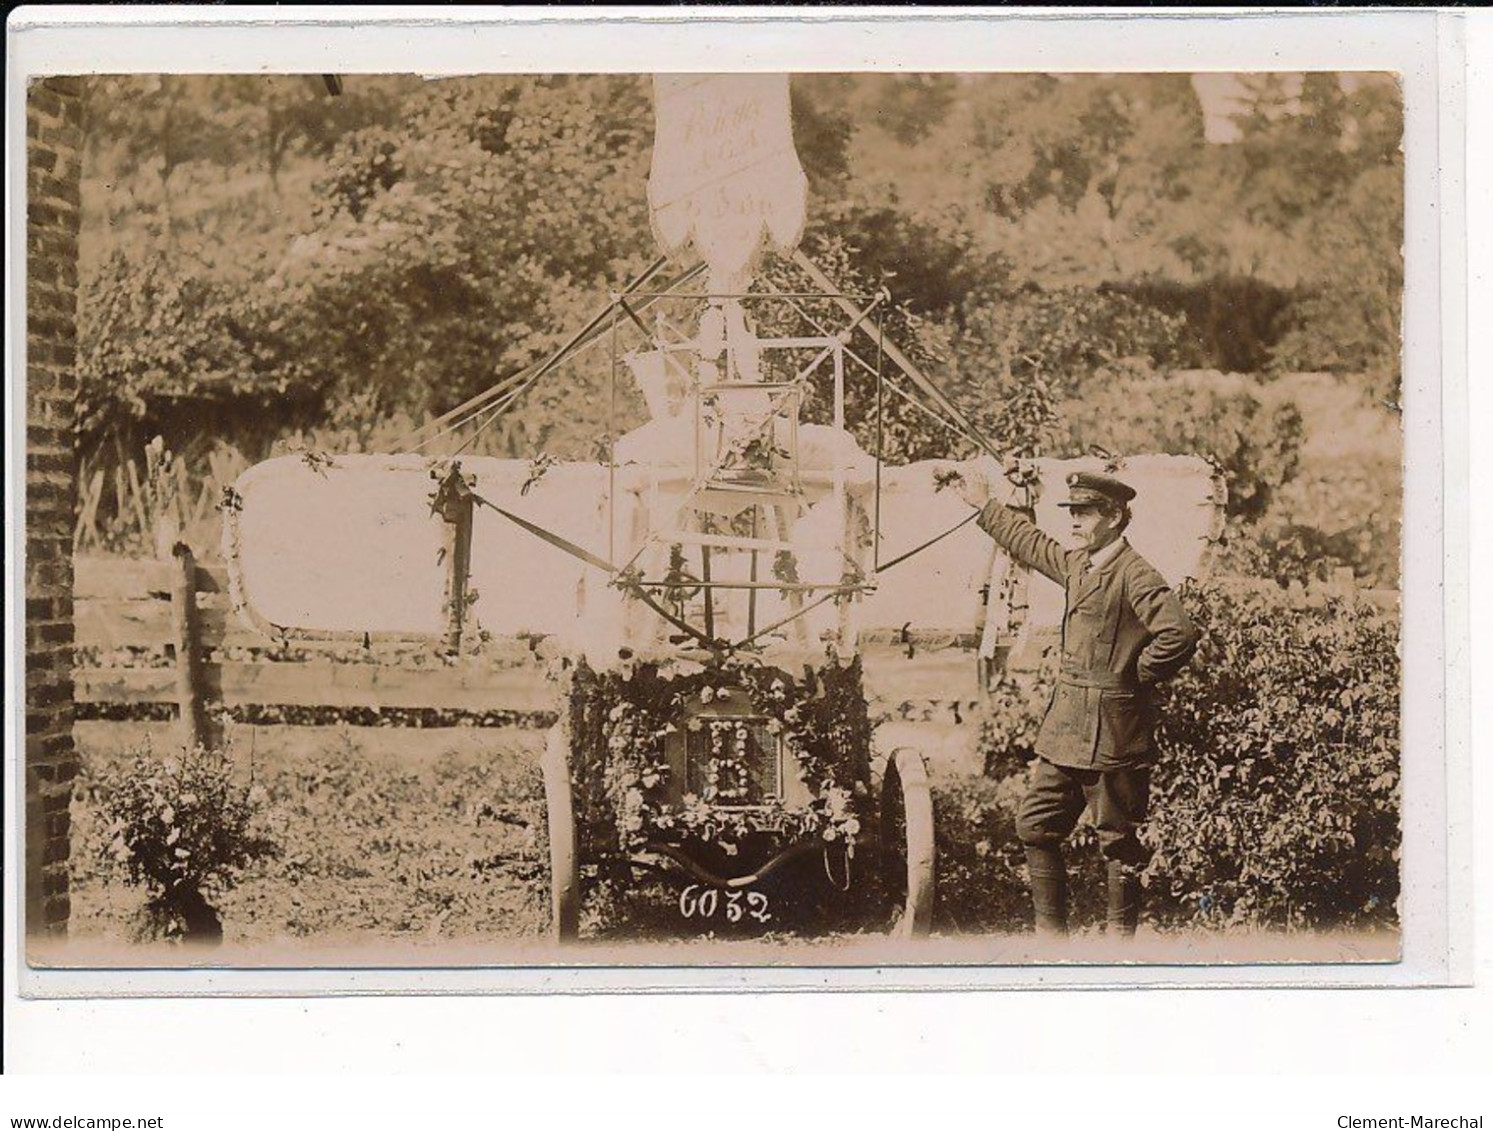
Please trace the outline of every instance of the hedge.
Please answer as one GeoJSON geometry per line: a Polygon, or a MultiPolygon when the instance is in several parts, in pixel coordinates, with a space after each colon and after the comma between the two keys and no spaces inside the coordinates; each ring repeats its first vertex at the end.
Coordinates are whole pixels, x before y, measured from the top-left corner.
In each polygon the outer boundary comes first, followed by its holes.
{"type": "MultiPolygon", "coordinates": [[[[1198,656],[1163,692],[1151,812],[1141,835],[1154,854],[1143,876],[1147,917],[1158,927],[1372,928],[1397,926],[1400,852],[1400,669],[1398,617],[1346,587],[1281,588],[1224,581],[1185,587],[1180,594],[1202,635],[1198,656]]],[[[939,918],[953,929],[1008,929],[1030,920],[1021,850],[1013,829],[1046,691],[1028,681],[999,691],[984,722],[985,776],[945,781],[937,800],[940,838],[939,918]]],[[[1101,863],[1093,830],[1084,821],[1069,843],[1077,922],[1102,918],[1101,863]]]]}

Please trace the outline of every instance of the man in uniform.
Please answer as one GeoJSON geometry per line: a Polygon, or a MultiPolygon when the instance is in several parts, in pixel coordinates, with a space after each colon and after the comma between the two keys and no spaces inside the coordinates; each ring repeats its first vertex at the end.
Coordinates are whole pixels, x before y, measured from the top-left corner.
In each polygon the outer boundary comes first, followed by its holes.
{"type": "Polygon", "coordinates": [[[1068,511],[1074,549],[1065,549],[1018,509],[991,495],[991,486],[967,475],[959,488],[966,501],[981,508],[978,524],[1016,561],[1036,570],[1065,588],[1061,659],[1056,686],[1037,738],[1031,785],[1018,813],[1017,832],[1025,848],[1039,936],[1061,936],[1067,933],[1067,878],[1061,847],[1087,806],[1092,808],[1108,875],[1108,934],[1132,937],[1140,911],[1137,870],[1148,857],[1135,832],[1147,813],[1150,765],[1154,758],[1154,687],[1179,672],[1197,648],[1197,632],[1165,580],[1124,538],[1135,489],[1111,476],[1078,471],[1067,478],[1068,496],[1060,505],[1068,511]]]}

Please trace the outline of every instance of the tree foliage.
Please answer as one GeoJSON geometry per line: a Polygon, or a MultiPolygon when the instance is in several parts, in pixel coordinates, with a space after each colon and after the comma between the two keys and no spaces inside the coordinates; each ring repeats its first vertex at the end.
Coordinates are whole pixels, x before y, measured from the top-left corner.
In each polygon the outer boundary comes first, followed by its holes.
{"type": "MultiPolygon", "coordinates": [[[[318,327],[321,355],[344,388],[375,388],[385,408],[438,413],[547,354],[577,325],[579,312],[645,263],[648,230],[644,192],[650,121],[647,89],[631,76],[542,80],[501,78],[434,84],[409,104],[401,128],[351,134],[333,155],[333,170],[326,182],[327,220],[294,246],[280,274],[296,303],[318,327]]],[[[542,393],[526,407],[541,412],[547,404],[542,393]]]]}
{"type": "Polygon", "coordinates": [[[961,78],[953,106],[928,115],[928,128],[910,143],[871,110],[896,77],[869,75],[843,81],[835,94],[856,108],[860,124],[852,152],[851,179],[915,212],[956,210],[980,246],[1013,264],[1014,278],[1044,287],[1114,285],[1170,288],[1173,297],[1162,308],[1187,313],[1198,366],[1231,370],[1276,366],[1353,373],[1364,364],[1392,387],[1398,353],[1402,191],[1401,94],[1389,75],[1244,76],[1234,120],[1237,139],[1229,144],[1208,140],[1203,107],[1186,75],[1004,75],[961,78]],[[1245,287],[1284,298],[1275,309],[1238,306],[1245,287]]]}
{"type": "Polygon", "coordinates": [[[206,272],[182,274],[175,259],[162,245],[142,246],[133,257],[118,249],[84,281],[79,301],[77,427],[86,452],[120,436],[138,436],[156,422],[167,402],[224,401],[244,411],[274,411],[282,420],[293,421],[300,412],[314,411],[327,384],[305,349],[306,334],[296,311],[264,286],[246,285],[206,272]]]}
{"type": "Polygon", "coordinates": [[[1012,290],[981,292],[965,305],[962,325],[951,345],[947,380],[970,415],[1005,453],[1022,456],[1053,454],[1064,434],[1064,401],[1083,395],[1114,368],[1149,367],[1153,360],[1168,361],[1174,351],[1180,322],[1121,295],[1080,288],[1044,290],[1029,286],[1012,290]]]}
{"type": "MultiPolygon", "coordinates": [[[[1234,143],[1207,138],[1203,107],[1185,75],[799,75],[792,84],[795,141],[811,181],[809,251],[845,290],[890,289],[885,330],[997,446],[1023,455],[1087,449],[1205,451],[1229,470],[1235,515],[1257,519],[1292,473],[1298,427],[1286,411],[1167,385],[1168,368],[1319,369],[1366,375],[1365,390],[1392,402],[1397,386],[1401,211],[1400,92],[1383,76],[1264,78],[1244,84],[1234,143]]],[[[315,76],[129,76],[96,80],[90,110],[85,220],[80,329],[84,447],[161,432],[181,451],[182,404],[223,405],[266,432],[245,447],[261,453],[273,434],[318,425],[367,434],[349,411],[420,421],[548,355],[652,256],[645,192],[653,113],[646,79],[623,76],[355,78],[333,99],[315,76]]],[[[593,457],[612,410],[607,365],[599,350],[536,388],[482,435],[480,451],[593,457]]],[[[974,452],[975,446],[894,395],[884,406],[884,450],[895,460],[974,452]]],[[[852,385],[848,418],[870,447],[874,399],[852,385]]],[[[789,268],[767,263],[767,277],[802,287],[789,268]]]]}
{"type": "Polygon", "coordinates": [[[1401,96],[1392,76],[1362,75],[1349,91],[1333,75],[1305,75],[1293,94],[1278,75],[1256,78],[1249,110],[1238,117],[1243,139],[1232,155],[1239,170],[1239,199],[1247,217],[1282,240],[1276,273],[1300,289],[1286,332],[1274,347],[1272,361],[1277,369],[1316,369],[1368,375],[1372,396],[1398,398],[1400,308],[1403,289],[1403,175],[1401,96]]]}
{"type": "Polygon", "coordinates": [[[1147,452],[1202,455],[1222,469],[1228,490],[1227,513],[1231,518],[1252,521],[1264,516],[1278,490],[1298,473],[1304,424],[1299,410],[1290,402],[1268,407],[1245,388],[1206,377],[1187,379],[1111,371],[1086,385],[1080,398],[1065,405],[1062,414],[1068,430],[1062,446],[1067,454],[1081,454],[1085,445],[1095,445],[1114,453],[1147,452]]]}

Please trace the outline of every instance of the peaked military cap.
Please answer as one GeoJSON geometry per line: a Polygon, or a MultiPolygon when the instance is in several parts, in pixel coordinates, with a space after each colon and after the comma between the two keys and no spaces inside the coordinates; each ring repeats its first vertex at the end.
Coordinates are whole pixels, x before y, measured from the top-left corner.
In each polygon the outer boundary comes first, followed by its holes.
{"type": "Polygon", "coordinates": [[[1070,497],[1057,505],[1068,508],[1108,503],[1123,506],[1135,497],[1136,491],[1127,484],[1110,476],[1088,472],[1073,472],[1066,477],[1070,497]]]}

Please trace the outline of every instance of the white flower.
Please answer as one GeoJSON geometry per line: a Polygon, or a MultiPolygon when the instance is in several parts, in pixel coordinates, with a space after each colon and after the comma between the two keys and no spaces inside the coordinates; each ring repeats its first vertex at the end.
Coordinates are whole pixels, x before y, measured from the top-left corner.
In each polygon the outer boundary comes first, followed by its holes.
{"type": "Polygon", "coordinates": [[[823,794],[826,806],[830,813],[836,816],[844,815],[848,808],[849,796],[844,790],[837,787],[829,788],[824,789],[823,794]]]}
{"type": "Polygon", "coordinates": [[[713,701],[716,695],[715,689],[707,685],[701,688],[700,693],[700,701],[707,704],[713,701]]]}

